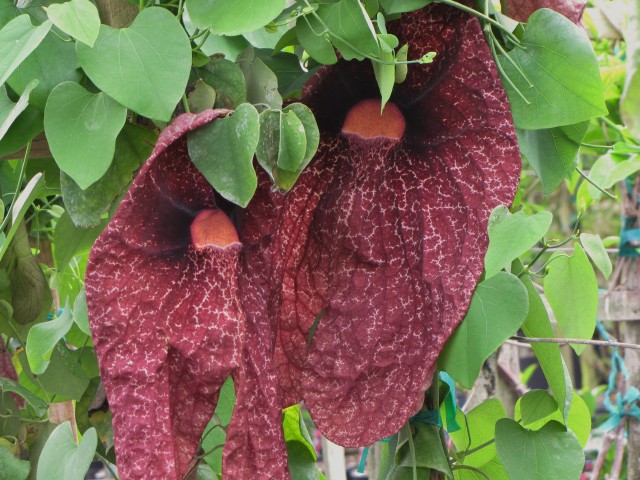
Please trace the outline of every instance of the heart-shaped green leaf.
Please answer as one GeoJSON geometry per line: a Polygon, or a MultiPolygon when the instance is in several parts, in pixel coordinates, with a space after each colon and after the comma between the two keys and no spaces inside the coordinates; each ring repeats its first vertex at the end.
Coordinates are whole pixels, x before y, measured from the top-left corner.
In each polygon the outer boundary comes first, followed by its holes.
{"type": "Polygon", "coordinates": [[[528,307],[528,298],[526,290],[516,276],[505,272],[501,272],[477,285],[466,317],[449,340],[439,358],[439,366],[464,386],[470,388],[475,380],[485,360],[508,338],[516,333],[526,318],[528,307]]]}
{"type": "Polygon", "coordinates": [[[267,24],[277,17],[284,7],[286,0],[186,0],[186,6],[192,21],[197,27],[208,29],[213,33],[219,35],[237,35],[247,33],[257,29],[267,24]]]}
{"type": "Polygon", "coordinates": [[[502,215],[502,210],[499,206],[492,214],[489,226],[489,246],[485,258],[485,278],[490,278],[503,268],[509,265],[516,258],[525,253],[539,241],[547,233],[553,219],[551,213],[545,211],[529,216],[520,211],[512,215],[508,214],[501,219],[497,219],[497,215],[502,215]]]}
{"type": "Polygon", "coordinates": [[[82,43],[75,44],[80,64],[91,80],[102,90],[123,105],[142,115],[156,120],[169,121],[171,116],[187,85],[191,64],[191,49],[189,40],[180,24],[170,12],[163,8],[151,7],[143,10],[136,18],[130,27],[118,30],[102,25],[93,49],[82,43]]]}
{"type": "Polygon", "coordinates": [[[580,236],[580,240],[586,252],[592,260],[595,265],[603,274],[607,279],[612,272],[612,263],[610,258],[599,235],[583,233],[580,236]]]}
{"type": "Polygon", "coordinates": [[[54,3],[47,8],[47,15],[54,25],[67,34],[93,48],[93,46],[98,36],[100,28],[100,20],[97,8],[88,0],[72,0],[64,3],[54,3]]]}
{"type": "Polygon", "coordinates": [[[579,479],[584,465],[584,453],[580,444],[574,435],[557,422],[552,421],[537,431],[527,430],[511,419],[502,419],[497,422],[495,432],[496,446],[499,457],[511,478],[522,480],[573,479],[579,479]],[[524,464],[536,468],[523,468],[524,464]]]}
{"type": "MultiPolygon", "coordinates": [[[[544,293],[555,315],[560,336],[570,338],[591,339],[595,329],[598,304],[598,286],[596,276],[592,266],[581,245],[577,243],[574,246],[574,254],[570,257],[566,255],[558,255],[549,265],[548,273],[544,279],[544,293]]],[[[572,348],[580,355],[586,346],[572,344],[572,348]]]]}
{"type": "Polygon", "coordinates": [[[66,422],[59,425],[50,435],[40,455],[37,470],[37,480],[83,480],[95,454],[98,439],[95,428],[91,428],[85,432],[80,445],[76,445],[70,423],[66,422]]]}
{"type": "Polygon", "coordinates": [[[23,14],[10,21],[0,31],[0,86],[4,83],[11,74],[30,54],[42,41],[51,27],[51,22],[47,21],[37,27],[32,26],[30,18],[27,14],[23,14]]]}
{"type": "Polygon", "coordinates": [[[32,372],[37,375],[41,374],[47,369],[54,349],[59,340],[68,332],[74,322],[68,302],[61,316],[51,321],[37,324],[32,327],[29,331],[27,339],[26,354],[32,372]]]}
{"type": "Polygon", "coordinates": [[[64,82],[56,87],[51,93],[45,109],[44,126],[51,151],[59,167],[84,189],[90,186],[103,176],[111,164],[114,155],[116,139],[126,120],[126,109],[104,93],[92,94],[75,82],[64,82]]]}
{"type": "Polygon", "coordinates": [[[231,114],[226,117],[218,119],[209,124],[190,133],[188,137],[188,149],[190,157],[196,166],[214,188],[225,198],[243,207],[249,203],[257,187],[257,179],[253,164],[253,158],[260,134],[259,116],[256,110],[251,104],[246,103],[241,105],[231,114]]]}

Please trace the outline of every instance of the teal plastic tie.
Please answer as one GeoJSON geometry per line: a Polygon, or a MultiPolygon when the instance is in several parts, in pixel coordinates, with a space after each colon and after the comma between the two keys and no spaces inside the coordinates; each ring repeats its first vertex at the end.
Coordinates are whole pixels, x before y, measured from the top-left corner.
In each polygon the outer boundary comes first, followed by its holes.
{"type": "MultiPolygon", "coordinates": [[[[607,409],[610,415],[608,419],[598,428],[603,431],[610,431],[618,427],[625,417],[632,417],[640,420],[640,407],[638,403],[640,399],[640,391],[634,387],[630,387],[623,396],[619,391],[615,396],[615,402],[611,401],[616,387],[616,378],[619,371],[628,379],[629,373],[625,366],[623,358],[619,355],[617,347],[613,349],[611,357],[611,371],[608,380],[608,386],[605,392],[604,405],[607,409]]],[[[603,339],[609,341],[611,337],[600,321],[597,321],[597,328],[603,339]]]]}

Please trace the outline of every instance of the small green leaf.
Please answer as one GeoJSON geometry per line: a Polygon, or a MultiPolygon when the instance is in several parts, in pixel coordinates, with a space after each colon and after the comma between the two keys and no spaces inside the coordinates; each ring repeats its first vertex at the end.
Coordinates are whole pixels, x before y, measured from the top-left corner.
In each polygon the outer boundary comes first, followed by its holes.
{"type": "Polygon", "coordinates": [[[372,62],[375,77],[380,91],[381,99],[381,113],[388,101],[392,93],[396,78],[396,66],[392,63],[394,60],[394,54],[393,50],[389,45],[386,49],[381,47],[385,44],[381,34],[377,34],[380,41],[381,48],[378,57],[384,62],[390,62],[386,63],[372,62]]]}
{"type": "Polygon", "coordinates": [[[515,334],[525,320],[528,309],[527,291],[517,277],[505,272],[501,272],[477,285],[466,317],[449,340],[439,358],[439,366],[464,386],[470,388],[475,380],[484,362],[506,339],[515,334]]]}
{"type": "Polygon", "coordinates": [[[73,311],[73,320],[83,333],[91,337],[91,331],[89,325],[88,312],[85,289],[83,288],[77,296],[74,302],[73,311]]]}
{"type": "Polygon", "coordinates": [[[23,111],[27,108],[28,104],[29,96],[32,90],[38,85],[39,81],[35,78],[23,92],[18,101],[14,104],[8,97],[6,93],[6,89],[4,85],[0,86],[0,140],[2,140],[11,126],[23,111]]]}
{"type": "Polygon", "coordinates": [[[233,109],[246,101],[247,91],[243,72],[237,64],[229,60],[214,58],[201,68],[196,69],[197,74],[204,82],[215,90],[216,94],[215,107],[233,109]]]}
{"type": "MultiPolygon", "coordinates": [[[[494,431],[495,425],[498,420],[508,417],[504,407],[498,399],[493,398],[483,402],[467,413],[465,416],[459,408],[455,419],[462,428],[455,432],[448,432],[455,445],[458,452],[465,452],[477,448],[495,438],[494,431]]],[[[482,467],[490,461],[497,455],[496,451],[495,444],[490,444],[472,453],[466,454],[461,462],[462,464],[478,468],[482,467]]]]}
{"type": "Polygon", "coordinates": [[[188,149],[190,157],[196,166],[214,188],[226,199],[243,207],[247,206],[257,187],[257,179],[253,164],[253,158],[258,142],[260,133],[259,116],[256,110],[252,105],[246,103],[241,105],[232,113],[192,132],[188,136],[188,149]]]}
{"type": "MultiPolygon", "coordinates": [[[[591,339],[595,329],[598,301],[598,286],[595,274],[586,254],[580,245],[575,243],[573,256],[560,255],[550,263],[547,274],[544,279],[544,293],[555,315],[560,336],[568,338],[591,339]]],[[[585,349],[586,345],[571,345],[578,355],[585,349]]]]}
{"type": "Polygon", "coordinates": [[[515,124],[517,128],[534,130],[576,124],[592,118],[607,114],[597,59],[585,31],[563,16],[545,7],[534,12],[529,18],[521,43],[524,48],[513,48],[508,54],[534,85],[530,88],[528,83],[510,62],[502,56],[499,60],[506,74],[517,86],[530,103],[529,106],[507,81],[503,82],[508,95],[515,124]]]}
{"type": "Polygon", "coordinates": [[[485,258],[485,278],[490,278],[502,269],[510,265],[514,259],[525,253],[539,241],[547,233],[552,221],[552,213],[544,211],[527,217],[523,210],[508,216],[498,222],[490,222],[489,231],[489,246],[485,258]]]}
{"type": "Polygon", "coordinates": [[[518,139],[521,150],[542,181],[545,194],[551,193],[564,179],[569,177],[575,170],[579,150],[590,123],[586,121],[577,124],[539,130],[517,130],[518,139]]]}
{"type": "Polygon", "coordinates": [[[558,404],[554,398],[547,392],[543,390],[531,390],[519,399],[520,412],[522,421],[521,424],[526,427],[548,416],[552,413],[558,411],[558,404]]]}
{"type": "MultiPolygon", "coordinates": [[[[570,378],[558,344],[546,343],[535,343],[531,345],[547,381],[565,419],[568,417],[573,391],[570,378]]],[[[525,321],[521,328],[528,337],[555,338],[555,333],[552,326],[545,306],[529,275],[520,275],[520,279],[527,291],[529,299],[529,310],[525,321]]],[[[515,260],[512,265],[512,272],[518,276],[523,272],[523,266],[520,260],[515,260]]]]}
{"type": "Polygon", "coordinates": [[[27,339],[26,352],[28,361],[32,372],[37,375],[41,374],[47,369],[54,349],[59,340],[67,333],[73,324],[73,320],[68,303],[67,303],[63,312],[59,317],[53,320],[35,325],[29,331],[27,339]]]}
{"type": "Polygon", "coordinates": [[[88,188],[103,176],[111,164],[115,150],[116,139],[126,120],[126,109],[104,93],[92,94],[75,82],[64,82],[56,87],[50,94],[45,110],[44,125],[49,146],[58,166],[74,180],[83,189],[88,188]]]}
{"type": "Polygon", "coordinates": [[[37,480],[83,480],[90,466],[96,451],[98,440],[95,428],[91,428],[85,432],[80,445],[76,445],[70,422],[63,422],[50,435],[40,455],[37,470],[37,480]]]}
{"type": "Polygon", "coordinates": [[[186,0],[186,6],[192,21],[198,27],[202,29],[209,29],[214,35],[238,35],[250,32],[266,25],[277,17],[286,5],[286,0],[186,0]]]}
{"type": "Polygon", "coordinates": [[[501,419],[496,425],[496,445],[499,457],[511,478],[522,480],[575,479],[580,478],[584,465],[584,453],[580,444],[574,435],[557,422],[551,422],[538,431],[527,430],[511,419],[501,419]],[[523,468],[524,464],[533,468],[523,468]]]}
{"type": "Polygon", "coordinates": [[[193,91],[188,95],[188,100],[190,111],[193,113],[199,113],[208,109],[214,108],[216,97],[216,90],[200,79],[195,82],[193,91]]]}
{"type": "MultiPolygon", "coordinates": [[[[408,65],[404,63],[397,63],[395,66],[395,83],[400,84],[404,82],[408,74],[408,65]]],[[[405,44],[401,47],[400,47],[396,53],[396,62],[406,62],[408,58],[408,50],[409,44],[405,44]]]]}
{"type": "Polygon", "coordinates": [[[294,111],[283,111],[280,116],[280,139],[277,164],[279,168],[294,172],[299,170],[304,160],[307,147],[306,140],[305,129],[301,121],[294,111]]]}
{"type": "Polygon", "coordinates": [[[30,464],[28,461],[17,458],[6,448],[4,448],[0,443],[0,477],[4,480],[27,480],[30,470],[30,464]]]}
{"type": "Polygon", "coordinates": [[[230,422],[234,408],[236,398],[233,379],[229,376],[224,383],[221,389],[215,411],[212,419],[204,430],[202,440],[202,447],[208,454],[203,458],[215,473],[221,474],[222,470],[222,448],[225,442],[226,436],[226,429],[230,422]]]}
{"type": "Polygon", "coordinates": [[[24,14],[15,18],[6,24],[0,31],[0,85],[4,84],[9,77],[17,68],[43,40],[51,27],[51,22],[47,21],[36,27],[32,25],[29,15],[24,14]]]}
{"type": "Polygon", "coordinates": [[[63,199],[66,210],[75,225],[81,228],[87,228],[97,226],[100,222],[103,215],[111,208],[126,189],[132,180],[134,173],[150,155],[157,139],[157,134],[144,128],[130,124],[125,124],[124,128],[117,137],[114,158],[107,172],[96,182],[84,190],[64,172],[60,171],[60,186],[63,199]]]}
{"type": "Polygon", "coordinates": [[[612,271],[612,264],[609,256],[599,235],[583,233],[580,236],[580,240],[583,247],[595,265],[602,273],[608,279],[612,271]]]}
{"type": "Polygon", "coordinates": [[[189,40],[184,30],[174,15],[164,8],[150,7],[141,11],[135,19],[130,27],[118,30],[102,24],[98,38],[93,49],[82,43],[75,44],[80,64],[93,83],[116,101],[140,114],[152,119],[164,121],[170,120],[176,105],[181,98],[186,87],[191,66],[191,48],[189,40]],[[113,60],[118,59],[117,65],[113,60]]]}
{"type": "Polygon", "coordinates": [[[55,26],[75,39],[84,43],[92,48],[98,36],[100,28],[100,20],[97,8],[88,0],[72,0],[62,3],[55,3],[50,5],[47,9],[47,14],[49,18],[55,26]]]}
{"type": "Polygon", "coordinates": [[[254,104],[265,104],[275,109],[280,109],[282,106],[282,98],[278,90],[278,83],[276,75],[267,67],[261,59],[257,57],[254,48],[248,48],[238,56],[237,62],[244,75],[246,84],[246,94],[247,102],[254,104]]]}

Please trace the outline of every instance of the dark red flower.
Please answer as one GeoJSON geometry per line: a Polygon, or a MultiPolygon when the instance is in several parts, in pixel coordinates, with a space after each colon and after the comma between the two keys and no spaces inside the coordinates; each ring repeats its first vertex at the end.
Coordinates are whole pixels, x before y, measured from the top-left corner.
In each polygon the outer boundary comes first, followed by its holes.
{"type": "Polygon", "coordinates": [[[579,25],[587,3],[585,0],[507,0],[507,15],[512,18],[521,22],[526,22],[531,14],[535,11],[542,8],[549,8],[563,15],[573,22],[579,25]]]}
{"type": "Polygon", "coordinates": [[[155,150],[91,254],[87,277],[88,305],[101,369],[114,417],[118,462],[123,478],[182,478],[215,402],[225,376],[233,373],[238,397],[224,452],[224,472],[227,479],[288,478],[280,408],[303,399],[324,435],[343,445],[366,445],[394,433],[420,408],[442,347],[464,315],[483,267],[488,216],[495,206],[512,202],[519,178],[520,158],[506,97],[476,19],[449,7],[434,6],[407,15],[390,27],[415,59],[433,50],[439,54],[433,64],[410,67],[407,80],[397,88],[383,118],[377,118],[377,87],[368,63],[342,62],[322,70],[306,89],[302,100],[314,111],[321,131],[321,143],[316,157],[287,195],[274,194],[262,172],[257,194],[246,209],[217,209],[212,189],[187,158],[185,134],[227,113],[220,110],[181,116],[162,135],[155,150]],[[370,110],[359,117],[357,105],[370,110]],[[353,117],[342,131],[348,113],[353,117]]]}

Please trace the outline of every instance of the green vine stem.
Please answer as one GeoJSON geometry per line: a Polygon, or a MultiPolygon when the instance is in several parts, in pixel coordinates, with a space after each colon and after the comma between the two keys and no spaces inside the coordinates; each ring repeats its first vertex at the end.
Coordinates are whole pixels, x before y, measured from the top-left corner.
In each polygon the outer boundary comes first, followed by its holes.
{"type": "Polygon", "coordinates": [[[461,469],[473,471],[487,480],[491,480],[491,479],[486,473],[479,469],[478,468],[466,465],[456,465],[452,468],[455,469],[461,469]]]}
{"type": "Polygon", "coordinates": [[[571,338],[550,338],[536,337],[512,336],[511,339],[515,341],[515,343],[527,344],[534,343],[550,343],[562,345],[569,345],[573,344],[584,345],[600,346],[612,348],[626,348],[634,350],[640,350],[640,345],[636,344],[621,342],[610,340],[591,340],[571,338]]]}
{"type": "Polygon", "coordinates": [[[604,188],[600,186],[588,177],[588,175],[578,167],[576,167],[576,170],[583,178],[585,180],[594,187],[609,198],[617,201],[617,197],[604,189],[604,188]]]}

